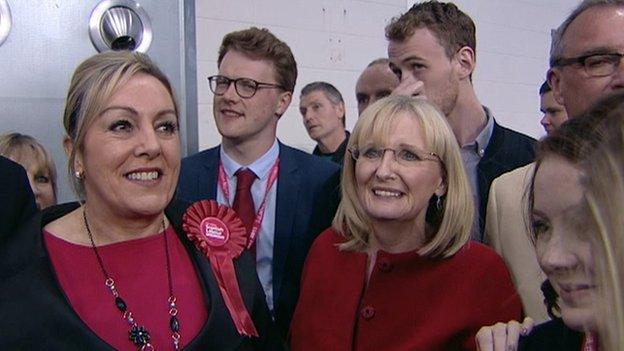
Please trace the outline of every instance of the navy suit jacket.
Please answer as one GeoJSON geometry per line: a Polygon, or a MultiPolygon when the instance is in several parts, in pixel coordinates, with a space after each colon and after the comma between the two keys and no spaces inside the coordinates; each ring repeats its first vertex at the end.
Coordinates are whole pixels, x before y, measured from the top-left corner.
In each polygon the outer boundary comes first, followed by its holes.
{"type": "Polygon", "coordinates": [[[533,162],[535,154],[534,148],[535,144],[535,139],[502,126],[495,122],[493,132],[484,154],[477,167],[477,172],[480,203],[479,213],[480,219],[480,233],[483,233],[485,222],[486,211],[491,183],[496,178],[503,174],[517,168],[533,162]]]}
{"type": "MultiPolygon", "coordinates": [[[[280,143],[280,165],[277,183],[277,198],[272,269],[274,314],[277,327],[283,337],[287,334],[290,322],[298,298],[302,267],[309,249],[316,236],[331,225],[339,200],[339,191],[340,167],[333,163],[308,154],[280,143]]],[[[220,147],[218,146],[183,159],[176,196],[182,199],[193,202],[205,199],[216,199],[218,182],[218,167],[220,160],[220,147]]]]}
{"type": "Polygon", "coordinates": [[[18,164],[6,158],[0,156],[0,244],[16,230],[18,226],[37,211],[34,197],[27,177],[24,169],[18,164]]]}

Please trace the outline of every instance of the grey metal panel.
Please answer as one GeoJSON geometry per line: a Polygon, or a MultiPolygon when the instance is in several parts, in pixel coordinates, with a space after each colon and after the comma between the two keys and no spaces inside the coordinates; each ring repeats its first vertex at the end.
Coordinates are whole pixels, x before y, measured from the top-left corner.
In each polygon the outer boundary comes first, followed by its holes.
{"type": "MultiPolygon", "coordinates": [[[[75,198],[68,185],[66,158],[62,149],[62,114],[63,104],[70,77],[78,63],[97,52],[89,39],[88,24],[91,11],[99,1],[93,0],[20,0],[10,2],[13,25],[9,36],[0,49],[0,133],[16,131],[32,135],[37,138],[52,152],[59,175],[59,202],[69,201],[75,198]]],[[[154,37],[148,53],[169,77],[180,102],[182,125],[181,135],[186,135],[185,125],[186,107],[183,85],[185,81],[184,42],[184,0],[137,0],[144,6],[152,21],[154,37]]],[[[186,141],[184,137],[182,149],[186,151],[186,141]]]]}
{"type": "Polygon", "coordinates": [[[195,0],[184,0],[184,13],[181,19],[185,23],[181,26],[184,28],[184,70],[183,68],[185,82],[181,88],[185,89],[184,95],[186,99],[185,133],[186,137],[186,154],[193,154],[199,151],[198,130],[197,131],[198,122],[197,71],[196,37],[195,14],[195,0]]]}

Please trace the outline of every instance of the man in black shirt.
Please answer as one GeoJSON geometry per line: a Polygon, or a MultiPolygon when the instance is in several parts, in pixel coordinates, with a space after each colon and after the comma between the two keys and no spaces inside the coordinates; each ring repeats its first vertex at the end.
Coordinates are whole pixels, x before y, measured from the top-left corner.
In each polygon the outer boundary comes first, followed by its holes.
{"type": "Polygon", "coordinates": [[[301,90],[300,105],[300,111],[303,117],[304,125],[310,137],[318,143],[312,154],[331,160],[340,165],[342,165],[350,132],[345,131],[345,121],[346,117],[344,100],[341,94],[334,86],[329,83],[320,81],[308,84],[301,90]]]}

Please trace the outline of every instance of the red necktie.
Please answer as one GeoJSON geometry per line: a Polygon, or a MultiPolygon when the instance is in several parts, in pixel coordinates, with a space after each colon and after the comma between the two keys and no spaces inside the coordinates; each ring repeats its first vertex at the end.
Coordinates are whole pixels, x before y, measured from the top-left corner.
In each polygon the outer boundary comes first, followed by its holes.
{"type": "MultiPolygon", "coordinates": [[[[255,216],[255,209],[253,199],[251,192],[251,187],[256,178],[257,178],[253,171],[246,169],[239,169],[235,174],[237,178],[236,192],[233,204],[233,208],[241,219],[247,231],[248,236],[250,234],[255,216]]],[[[255,241],[251,249],[255,254],[255,241]]]]}

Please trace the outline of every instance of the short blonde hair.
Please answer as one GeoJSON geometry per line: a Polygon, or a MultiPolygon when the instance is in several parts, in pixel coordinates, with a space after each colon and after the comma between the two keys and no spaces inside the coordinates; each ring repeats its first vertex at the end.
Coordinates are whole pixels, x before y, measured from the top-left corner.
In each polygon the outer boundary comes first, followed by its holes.
{"type": "Polygon", "coordinates": [[[67,95],[63,121],[67,136],[74,143],[68,162],[68,173],[75,191],[80,198],[84,198],[84,187],[81,180],[74,176],[75,171],[74,164],[77,152],[83,149],[86,132],[95,120],[103,111],[107,102],[115,93],[119,87],[126,83],[135,75],[140,73],[152,76],[161,82],[169,93],[172,99],[176,115],[179,119],[179,110],[171,84],[166,76],[146,54],[127,51],[109,51],[92,56],[80,64],[75,71],[72,77],[67,95]]]}
{"type": "Polygon", "coordinates": [[[46,148],[32,136],[18,133],[11,133],[0,136],[0,155],[7,157],[21,164],[23,160],[30,158],[34,159],[39,170],[47,170],[47,174],[50,178],[50,181],[52,185],[54,198],[56,199],[57,195],[57,177],[56,168],[52,157],[46,148]]]}
{"type": "MultiPolygon", "coordinates": [[[[429,229],[426,243],[417,251],[420,255],[430,257],[448,257],[454,254],[469,240],[473,221],[474,206],[469,185],[456,139],[443,114],[430,103],[420,99],[401,96],[390,96],[379,100],[365,110],[358,120],[348,143],[348,149],[356,149],[370,139],[380,143],[391,137],[389,131],[399,115],[406,112],[421,124],[428,150],[438,155],[442,163],[444,181],[447,188],[446,193],[443,197],[443,206],[441,211],[437,211],[433,196],[427,210],[427,222],[429,229]]],[[[371,221],[359,201],[355,175],[355,160],[351,157],[346,157],[343,165],[341,185],[342,199],[333,222],[333,227],[348,240],[339,246],[341,250],[366,250],[369,244],[369,238],[373,231],[371,221]]]]}

